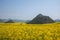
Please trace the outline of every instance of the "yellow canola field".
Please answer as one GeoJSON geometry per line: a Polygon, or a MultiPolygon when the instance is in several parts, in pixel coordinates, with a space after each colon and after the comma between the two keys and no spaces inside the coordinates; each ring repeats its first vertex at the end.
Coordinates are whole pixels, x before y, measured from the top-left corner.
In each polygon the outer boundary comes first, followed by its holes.
{"type": "Polygon", "coordinates": [[[56,23],[48,24],[33,24],[19,23],[0,23],[0,40],[60,40],[60,23],[56,23]]]}

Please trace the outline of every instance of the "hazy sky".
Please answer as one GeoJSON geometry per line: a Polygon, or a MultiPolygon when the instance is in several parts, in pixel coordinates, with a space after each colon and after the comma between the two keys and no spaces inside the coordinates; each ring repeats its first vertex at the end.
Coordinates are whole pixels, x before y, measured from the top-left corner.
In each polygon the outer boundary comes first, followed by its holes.
{"type": "Polygon", "coordinates": [[[37,15],[41,13],[41,14],[49,16],[53,19],[60,19],[60,0],[0,0],[0,18],[5,19],[9,19],[7,18],[13,19],[17,19],[28,20],[32,19],[37,15]]]}

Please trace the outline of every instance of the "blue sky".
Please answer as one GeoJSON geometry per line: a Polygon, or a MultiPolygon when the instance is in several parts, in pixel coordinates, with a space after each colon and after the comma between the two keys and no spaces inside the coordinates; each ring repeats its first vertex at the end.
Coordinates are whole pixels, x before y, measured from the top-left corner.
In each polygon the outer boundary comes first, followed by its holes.
{"type": "Polygon", "coordinates": [[[31,20],[32,19],[37,15],[41,13],[41,14],[49,16],[53,19],[60,19],[60,0],[0,0],[0,20],[1,18],[4,19],[8,19],[8,18],[12,19],[16,19],[27,20],[31,20]]]}

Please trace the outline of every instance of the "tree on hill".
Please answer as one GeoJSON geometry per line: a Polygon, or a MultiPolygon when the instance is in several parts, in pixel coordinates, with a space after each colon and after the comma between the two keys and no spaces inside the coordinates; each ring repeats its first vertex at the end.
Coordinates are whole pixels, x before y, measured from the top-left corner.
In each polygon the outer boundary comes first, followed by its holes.
{"type": "Polygon", "coordinates": [[[53,21],[49,16],[45,16],[41,14],[37,15],[34,19],[27,23],[30,24],[39,24],[50,23],[54,23],[54,19],[53,21]]]}

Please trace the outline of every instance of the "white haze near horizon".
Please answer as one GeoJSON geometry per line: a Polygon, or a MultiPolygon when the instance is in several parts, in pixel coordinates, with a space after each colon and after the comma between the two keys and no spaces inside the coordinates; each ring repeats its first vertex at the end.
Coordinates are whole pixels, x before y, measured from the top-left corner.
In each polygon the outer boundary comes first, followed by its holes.
{"type": "Polygon", "coordinates": [[[16,19],[27,20],[31,20],[32,19],[39,14],[43,14],[44,15],[49,16],[53,19],[60,19],[60,0],[0,0],[0,19],[16,19]]]}

